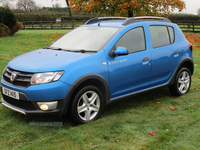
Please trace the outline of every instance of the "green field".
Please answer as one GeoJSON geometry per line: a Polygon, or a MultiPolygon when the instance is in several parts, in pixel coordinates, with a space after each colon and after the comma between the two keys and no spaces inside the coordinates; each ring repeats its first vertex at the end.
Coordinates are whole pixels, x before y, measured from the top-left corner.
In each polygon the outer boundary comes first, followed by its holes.
{"type": "MultiPolygon", "coordinates": [[[[84,125],[79,125],[73,124],[67,116],[28,116],[22,115],[7,108],[0,104],[0,149],[4,150],[9,149],[42,149],[69,149],[98,150],[142,150],[162,150],[198,150],[200,147],[200,91],[200,44],[198,40],[200,36],[199,34],[192,34],[188,33],[187,36],[193,41],[194,49],[193,53],[195,65],[194,75],[192,77],[192,84],[189,93],[183,96],[177,97],[172,96],[166,87],[147,92],[140,95],[130,97],[111,104],[105,107],[101,116],[98,120],[84,125]],[[43,122],[47,123],[52,122],[61,122],[63,123],[62,127],[40,126],[33,127],[29,124],[38,122],[43,122]],[[157,135],[153,136],[148,133],[151,131],[155,131],[157,135]],[[171,110],[170,107],[176,108],[176,110],[171,110]],[[193,40],[194,36],[197,40],[193,40]]],[[[19,55],[48,45],[69,30],[59,30],[54,31],[50,30],[36,30],[32,31],[28,30],[21,30],[15,36],[0,38],[0,75],[2,75],[3,69],[10,60],[19,55]]]]}

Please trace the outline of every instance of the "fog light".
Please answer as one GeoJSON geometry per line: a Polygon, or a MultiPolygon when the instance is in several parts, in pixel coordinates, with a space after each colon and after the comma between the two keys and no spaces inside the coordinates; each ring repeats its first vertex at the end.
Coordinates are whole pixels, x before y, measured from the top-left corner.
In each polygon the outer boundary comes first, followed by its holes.
{"type": "Polygon", "coordinates": [[[40,107],[42,110],[48,110],[48,105],[44,104],[41,104],[40,107]]]}
{"type": "Polygon", "coordinates": [[[44,111],[48,110],[52,110],[56,109],[57,105],[58,102],[56,101],[52,102],[37,102],[37,103],[41,110],[46,110],[44,111]]]}

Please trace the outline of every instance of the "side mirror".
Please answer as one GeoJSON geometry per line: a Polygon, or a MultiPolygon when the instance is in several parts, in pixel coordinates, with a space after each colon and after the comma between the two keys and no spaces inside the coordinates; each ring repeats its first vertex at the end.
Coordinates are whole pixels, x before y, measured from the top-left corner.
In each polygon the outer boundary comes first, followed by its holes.
{"type": "Polygon", "coordinates": [[[114,51],[114,55],[119,55],[117,56],[122,55],[127,55],[128,54],[128,50],[126,48],[122,47],[116,47],[118,48],[114,51]]]}
{"type": "Polygon", "coordinates": [[[113,57],[118,56],[124,55],[128,55],[128,50],[126,48],[122,47],[117,47],[117,49],[116,50],[112,50],[109,52],[109,56],[113,57]]]}

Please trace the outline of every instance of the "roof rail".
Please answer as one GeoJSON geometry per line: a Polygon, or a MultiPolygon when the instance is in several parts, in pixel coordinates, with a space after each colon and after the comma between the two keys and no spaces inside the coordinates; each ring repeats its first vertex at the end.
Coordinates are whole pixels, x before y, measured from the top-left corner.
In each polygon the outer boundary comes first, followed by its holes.
{"type": "Polygon", "coordinates": [[[152,21],[158,20],[162,22],[172,22],[168,19],[163,17],[159,17],[147,16],[144,16],[140,17],[134,17],[128,18],[124,21],[122,25],[126,25],[132,23],[140,21],[147,21],[152,20],[150,21],[154,20],[152,21]]]}
{"type": "Polygon", "coordinates": [[[84,24],[86,25],[91,23],[98,22],[104,20],[125,20],[128,18],[126,17],[100,17],[98,18],[93,18],[89,20],[84,24]]]}

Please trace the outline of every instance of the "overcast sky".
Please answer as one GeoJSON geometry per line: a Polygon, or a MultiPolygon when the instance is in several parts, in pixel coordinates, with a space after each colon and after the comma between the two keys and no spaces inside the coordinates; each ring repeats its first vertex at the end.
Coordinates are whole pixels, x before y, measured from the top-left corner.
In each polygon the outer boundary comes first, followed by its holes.
{"type": "MultiPolygon", "coordinates": [[[[186,3],[186,10],[183,10],[183,13],[196,14],[197,14],[198,7],[199,9],[200,7],[200,0],[184,0],[186,3]]],[[[66,7],[66,3],[65,0],[35,0],[36,3],[41,6],[50,7],[54,4],[57,3],[59,3],[62,7],[66,7]]],[[[179,11],[174,11],[177,12],[179,11]]]]}
{"type": "Polygon", "coordinates": [[[184,0],[186,3],[186,11],[184,8],[183,13],[197,14],[197,11],[200,7],[200,0],[184,0]]]}

